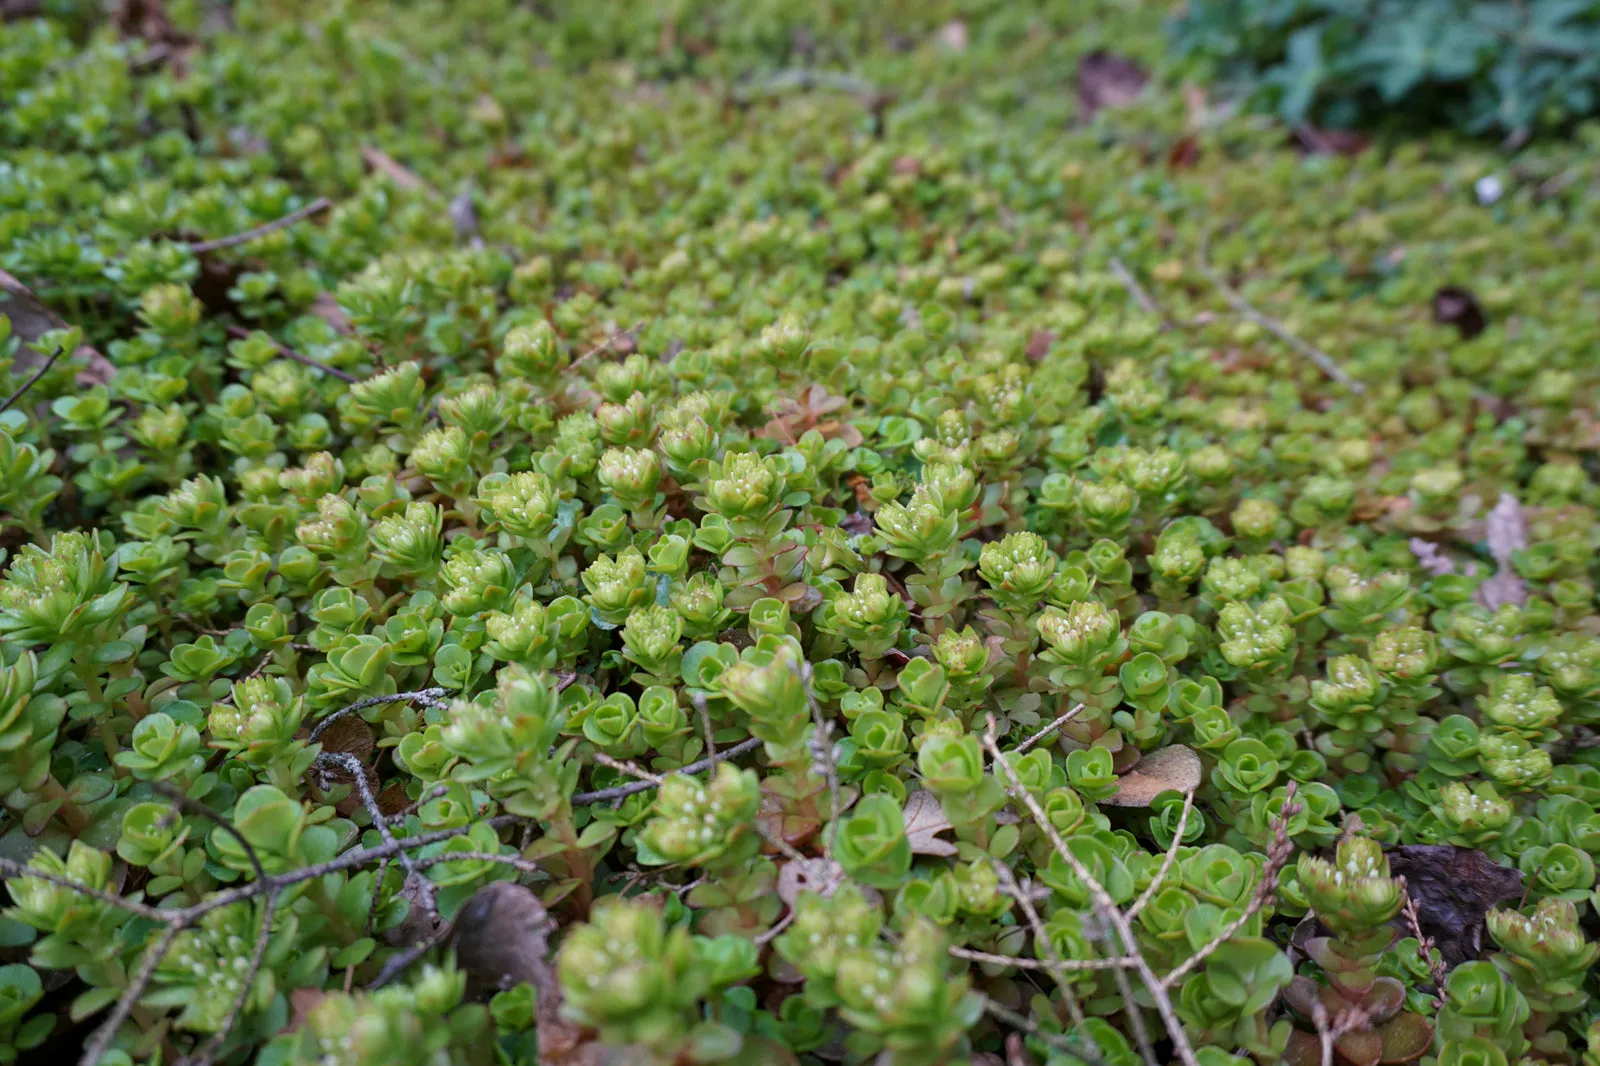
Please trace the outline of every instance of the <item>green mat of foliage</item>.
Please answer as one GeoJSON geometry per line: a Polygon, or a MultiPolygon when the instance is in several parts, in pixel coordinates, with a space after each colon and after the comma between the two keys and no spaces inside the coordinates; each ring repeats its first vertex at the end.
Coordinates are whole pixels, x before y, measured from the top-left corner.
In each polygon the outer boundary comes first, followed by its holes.
{"type": "Polygon", "coordinates": [[[1595,854],[1600,853],[1600,624],[1594,586],[1600,542],[1600,211],[1595,128],[1510,155],[1442,137],[1381,144],[1243,113],[1166,58],[1168,6],[1124,0],[630,3],[625,0],[143,3],[108,24],[70,2],[0,28],[0,515],[5,556],[0,589],[0,1060],[361,1064],[868,1063],[902,1066],[1597,1063],[1595,854]]]}

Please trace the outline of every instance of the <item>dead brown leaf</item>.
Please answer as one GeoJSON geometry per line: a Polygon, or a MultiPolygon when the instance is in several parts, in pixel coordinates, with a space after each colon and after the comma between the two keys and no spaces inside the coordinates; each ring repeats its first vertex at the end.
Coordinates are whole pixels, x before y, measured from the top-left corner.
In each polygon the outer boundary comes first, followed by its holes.
{"type": "MultiPolygon", "coordinates": [[[[24,345],[31,345],[43,334],[52,330],[69,328],[69,324],[59,317],[28,286],[4,270],[0,270],[0,312],[10,319],[13,335],[21,339],[24,345]]],[[[80,386],[105,385],[115,374],[115,366],[95,348],[84,343],[74,351],[74,359],[81,364],[76,380],[80,386]]],[[[43,364],[45,358],[25,349],[18,352],[17,369],[29,374],[43,364]]]]}
{"type": "Polygon", "coordinates": [[[1472,339],[1481,334],[1487,326],[1487,319],[1474,294],[1465,288],[1454,286],[1447,286],[1439,289],[1433,296],[1431,305],[1434,321],[1441,324],[1454,326],[1463,339],[1472,339]]]}
{"type": "Polygon", "coordinates": [[[576,1063],[582,1042],[582,1029],[561,1014],[562,991],[551,964],[548,939],[557,926],[535,894],[523,885],[500,881],[480,889],[462,906],[449,936],[459,966],[467,975],[470,987],[485,991],[525,981],[536,991],[536,1020],[541,1064],[576,1063]]]}
{"type": "Polygon", "coordinates": [[[1108,52],[1098,50],[1085,55],[1079,62],[1076,77],[1076,87],[1079,100],[1086,114],[1091,117],[1101,109],[1115,109],[1125,107],[1135,102],[1142,93],[1149,79],[1144,70],[1131,59],[1108,52]]]}
{"type": "Polygon", "coordinates": [[[1198,755],[1188,747],[1181,745],[1170,745],[1142,757],[1138,763],[1118,780],[1118,791],[1104,802],[1117,806],[1148,807],[1158,795],[1166,791],[1188,792],[1198,788],[1201,782],[1201,763],[1198,755]]]}
{"type": "Polygon", "coordinates": [[[1482,948],[1486,913],[1502,902],[1522,895],[1524,876],[1517,870],[1499,865],[1479,850],[1448,845],[1404,845],[1387,851],[1392,874],[1406,877],[1408,891],[1417,906],[1420,929],[1438,946],[1447,969],[1478,957],[1482,948]]]}
{"type": "Polygon", "coordinates": [[[955,844],[937,838],[937,834],[952,828],[952,824],[946,816],[939,799],[927,790],[918,790],[908,797],[904,810],[906,836],[909,842],[913,853],[947,857],[958,853],[955,844]]]}

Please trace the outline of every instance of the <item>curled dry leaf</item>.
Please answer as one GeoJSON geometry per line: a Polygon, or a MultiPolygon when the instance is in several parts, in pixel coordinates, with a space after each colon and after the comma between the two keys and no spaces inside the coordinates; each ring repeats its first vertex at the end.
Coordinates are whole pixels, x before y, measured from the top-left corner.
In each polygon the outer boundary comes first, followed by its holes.
{"type": "Polygon", "coordinates": [[[946,816],[938,798],[926,790],[918,790],[908,797],[904,810],[906,835],[913,853],[940,856],[952,856],[958,852],[954,844],[937,838],[937,834],[952,828],[952,824],[946,816]]]}
{"type": "Polygon", "coordinates": [[[1118,806],[1146,807],[1150,805],[1157,796],[1166,791],[1189,792],[1199,787],[1202,775],[1200,758],[1194,751],[1184,745],[1171,745],[1144,756],[1133,768],[1119,778],[1117,792],[1103,802],[1118,806]]]}

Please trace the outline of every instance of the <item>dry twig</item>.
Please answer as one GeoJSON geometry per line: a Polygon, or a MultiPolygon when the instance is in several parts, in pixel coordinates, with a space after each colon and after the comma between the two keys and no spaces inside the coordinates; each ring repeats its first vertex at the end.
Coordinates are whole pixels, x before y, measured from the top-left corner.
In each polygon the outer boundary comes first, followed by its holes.
{"type": "MultiPolygon", "coordinates": [[[[292,349],[274,339],[273,341],[278,355],[332,376],[349,384],[359,383],[360,379],[346,371],[321,362],[292,349]]],[[[250,331],[237,326],[228,326],[227,331],[230,336],[241,339],[247,338],[252,335],[250,331]]]]}
{"type": "MultiPolygon", "coordinates": [[[[574,795],[570,801],[575,805],[579,805],[616,800],[657,787],[653,781],[638,781],[628,784],[574,795]]],[[[761,744],[760,739],[752,737],[722,752],[718,756],[701,759],[673,772],[692,775],[709,769],[714,763],[739,756],[753,750],[761,744]]]]}
{"type": "Polygon", "coordinates": [[[306,205],[279,218],[236,234],[219,238],[189,243],[187,247],[190,252],[200,254],[237,246],[289,227],[329,209],[333,202],[325,197],[319,197],[306,205]]]}
{"type": "Polygon", "coordinates": [[[23,384],[0,403],[0,412],[7,410],[32,388],[54,365],[60,356],[64,353],[64,349],[57,347],[44,362],[23,384]]]}
{"type": "Polygon", "coordinates": [[[1406,878],[1399,877],[1404,901],[1402,911],[1419,946],[1419,951],[1424,961],[1428,963],[1429,969],[1435,985],[1436,993],[1441,1005],[1447,1001],[1445,988],[1446,972],[1443,957],[1435,958],[1433,954],[1435,947],[1433,939],[1424,934],[1420,924],[1420,914],[1416,900],[1410,893],[1406,878]]]}
{"type": "Polygon", "coordinates": [[[1283,323],[1263,313],[1252,305],[1235,289],[1222,276],[1210,263],[1207,253],[1209,234],[1200,242],[1199,265],[1223,298],[1235,311],[1253,323],[1269,332],[1298,353],[1313,362],[1324,374],[1357,394],[1365,393],[1365,385],[1349,376],[1330,355],[1293,334],[1283,323]]]}
{"type": "Polygon", "coordinates": [[[1125,913],[1130,921],[1138,915],[1160,889],[1175,860],[1177,851],[1181,847],[1188,819],[1193,809],[1194,790],[1185,793],[1184,803],[1173,838],[1160,867],[1148,887],[1125,913]]]}
{"type": "Polygon", "coordinates": [[[1175,984],[1245,925],[1255,913],[1275,898],[1277,875],[1294,849],[1287,835],[1289,821],[1301,808],[1293,800],[1297,784],[1291,781],[1287,787],[1287,796],[1274,831],[1274,842],[1269,846],[1267,858],[1257,890],[1239,916],[1218,932],[1214,938],[1162,980],[1162,987],[1167,988],[1175,984]]]}
{"type": "Polygon", "coordinates": [[[1058,717],[1018,745],[1013,753],[1019,755],[1024,754],[1034,746],[1072,720],[1085,709],[1085,704],[1079,703],[1071,709],[1058,717]]]}
{"type": "MultiPolygon", "coordinates": [[[[1173,1006],[1165,984],[1153,971],[1140,950],[1130,923],[1095,876],[1068,847],[1037,801],[1023,785],[1014,768],[1002,757],[995,739],[995,727],[992,716],[982,741],[994,764],[1007,776],[1007,794],[1024,805],[1055,851],[1085,885],[1094,909],[1116,932],[1128,959],[1151,995],[1179,1059],[1187,1066],[1199,1066],[1194,1051],[1173,1006]]],[[[1130,993],[1122,992],[1127,1000],[1137,1039],[1144,1028],[1130,993]]],[[[1154,1059],[1147,1032],[1139,1044],[1147,1059],[1154,1059]]],[[[1125,979],[1125,969],[1117,968],[1112,973],[1125,979]]]]}

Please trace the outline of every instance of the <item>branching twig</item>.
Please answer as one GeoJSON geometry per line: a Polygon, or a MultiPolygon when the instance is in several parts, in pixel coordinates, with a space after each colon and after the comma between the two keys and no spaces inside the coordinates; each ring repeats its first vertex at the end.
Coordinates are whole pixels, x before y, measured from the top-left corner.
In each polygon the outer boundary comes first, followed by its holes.
{"type": "Polygon", "coordinates": [[[223,1024],[190,1061],[195,1066],[211,1066],[237,1022],[251,993],[254,983],[263,963],[266,951],[269,945],[279,897],[275,892],[264,896],[261,923],[246,972],[223,1024]]]}
{"type": "Polygon", "coordinates": [[[1312,361],[1324,374],[1357,394],[1365,393],[1365,385],[1350,377],[1330,355],[1293,334],[1283,324],[1258,310],[1233,288],[1211,264],[1207,254],[1208,239],[1202,239],[1199,255],[1199,265],[1226,302],[1238,313],[1256,325],[1268,331],[1299,354],[1312,361]]]}
{"type": "Polygon", "coordinates": [[[1022,891],[1010,869],[1002,862],[994,860],[992,864],[1002,889],[1018,903],[1033,933],[1037,947],[1045,956],[1044,965],[1056,982],[1076,1031],[1083,1034],[1090,1051],[1098,1058],[1099,1048],[1085,1030],[1086,1017],[1076,991],[1065,974],[1069,968],[1058,952],[1028,894],[1022,891]]]}
{"type": "Polygon", "coordinates": [[[833,759],[831,740],[831,724],[826,718],[812,688],[812,669],[809,663],[798,669],[814,725],[811,754],[813,774],[819,769],[829,788],[829,807],[830,827],[824,846],[824,859],[832,860],[841,814],[841,788],[836,766],[833,759]]]}
{"type": "Polygon", "coordinates": [[[58,346],[48,357],[45,361],[23,384],[0,403],[0,412],[6,411],[49,371],[65,350],[58,346]]]}
{"type": "Polygon", "coordinates": [[[1287,787],[1287,795],[1274,831],[1275,835],[1256,891],[1240,915],[1221,930],[1205,945],[1182,964],[1169,973],[1161,982],[1163,988],[1170,988],[1196,967],[1247,923],[1254,914],[1275,898],[1277,873],[1282,869],[1293,849],[1287,834],[1289,820],[1301,809],[1293,800],[1297,784],[1291,781],[1287,787]]]}
{"type": "Polygon", "coordinates": [[[647,782],[655,786],[661,786],[664,777],[646,771],[630,761],[618,760],[602,752],[596,752],[593,756],[596,762],[641,781],[647,782]]]}
{"type": "MultiPolygon", "coordinates": [[[[320,773],[324,790],[329,787],[328,766],[336,766],[351,778],[360,799],[385,845],[396,844],[387,819],[378,805],[366,776],[366,768],[352,754],[337,752],[323,752],[316,757],[316,767],[320,773]]],[[[400,850],[395,855],[409,877],[416,880],[426,916],[437,923],[437,887],[421,875],[411,856],[400,850]]]]}
{"type": "Polygon", "coordinates": [[[287,228],[324,211],[332,206],[332,201],[325,197],[319,197],[304,206],[279,218],[236,234],[219,238],[189,243],[187,247],[190,252],[197,254],[215,251],[247,243],[282,229],[287,228]]]}
{"type": "MultiPolygon", "coordinates": [[[[995,739],[995,726],[992,715],[982,741],[994,764],[1001,769],[1008,781],[1007,792],[1024,805],[1055,851],[1085,885],[1095,910],[1116,930],[1124,952],[1150,993],[1178,1057],[1185,1066],[1199,1066],[1194,1051],[1163,983],[1153,971],[1140,950],[1130,923],[1095,876],[1069,848],[1037,801],[1023,785],[1014,768],[1002,757],[995,739]]],[[[1137,1016],[1138,1006],[1129,998],[1130,1021],[1134,1023],[1136,1038],[1143,1027],[1137,1016]]],[[[1140,1048],[1147,1058],[1154,1058],[1146,1034],[1140,1048]]],[[[1125,971],[1120,968],[1113,970],[1113,975],[1124,976],[1125,971]]]]}
{"type": "MultiPolygon", "coordinates": [[[[330,375],[350,384],[359,383],[360,379],[348,372],[319,361],[303,354],[274,339],[273,343],[278,355],[330,375]]],[[[230,336],[241,339],[250,338],[252,332],[236,326],[228,326],[227,331],[230,336]]]]}
{"type": "MultiPolygon", "coordinates": [[[[582,805],[621,799],[657,786],[646,780],[604,789],[575,794],[570,801],[575,805],[582,805]]],[[[713,758],[709,756],[672,772],[692,775],[708,769],[716,762],[736,757],[755,749],[762,743],[759,739],[752,737],[726,750],[713,758]]]]}
{"type": "Polygon", "coordinates": [[[1106,970],[1132,965],[1125,959],[1121,958],[1080,960],[1064,959],[1055,962],[1003,955],[961,947],[950,947],[949,952],[952,956],[969,961],[1028,970],[1050,970],[1053,966],[1067,970],[1090,971],[1106,970]]]}

